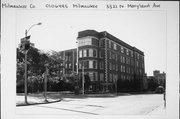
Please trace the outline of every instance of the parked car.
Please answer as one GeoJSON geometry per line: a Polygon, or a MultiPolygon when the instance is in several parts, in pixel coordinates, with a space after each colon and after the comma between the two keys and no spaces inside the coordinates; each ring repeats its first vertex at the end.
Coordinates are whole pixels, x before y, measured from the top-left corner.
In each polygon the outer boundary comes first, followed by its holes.
{"type": "Polygon", "coordinates": [[[165,90],[163,86],[158,86],[155,91],[155,93],[164,93],[165,90]]]}

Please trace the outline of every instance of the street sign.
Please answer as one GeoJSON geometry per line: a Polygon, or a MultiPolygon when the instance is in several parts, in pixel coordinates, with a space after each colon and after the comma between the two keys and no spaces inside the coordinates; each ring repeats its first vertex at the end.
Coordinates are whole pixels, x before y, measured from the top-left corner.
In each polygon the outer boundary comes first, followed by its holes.
{"type": "Polygon", "coordinates": [[[20,48],[23,50],[28,50],[30,47],[30,43],[29,38],[30,40],[30,36],[30,35],[23,38],[21,38],[21,43],[20,48]]]}
{"type": "Polygon", "coordinates": [[[21,44],[24,44],[26,42],[26,38],[22,38],[21,40],[21,44]]]}
{"type": "Polygon", "coordinates": [[[22,44],[29,40],[30,38],[30,34],[29,36],[22,38],[21,37],[21,42],[22,44]]]}

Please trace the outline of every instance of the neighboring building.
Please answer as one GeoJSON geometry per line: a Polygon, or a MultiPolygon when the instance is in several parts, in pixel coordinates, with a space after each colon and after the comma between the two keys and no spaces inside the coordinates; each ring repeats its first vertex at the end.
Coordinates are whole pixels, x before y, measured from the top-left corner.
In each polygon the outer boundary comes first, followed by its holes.
{"type": "MultiPolygon", "coordinates": [[[[133,82],[137,85],[136,89],[142,90],[144,87],[144,76],[145,72],[144,59],[144,53],[138,49],[134,47],[133,47],[117,38],[110,34],[105,31],[103,32],[98,32],[94,30],[86,30],[78,33],[77,41],[78,43],[78,48],[79,49],[74,49],[66,51],[62,51],[63,56],[67,62],[64,62],[65,69],[64,74],[69,73],[72,71],[77,71],[76,63],[77,59],[76,55],[77,51],[78,50],[78,73],[81,74],[84,68],[84,71],[87,76],[88,75],[91,81],[91,87],[93,91],[113,91],[118,90],[120,86],[118,82],[128,81],[129,82],[133,82]]],[[[134,84],[131,86],[135,86],[134,84]]]]}
{"type": "Polygon", "coordinates": [[[159,70],[155,70],[154,72],[153,70],[153,76],[149,76],[147,77],[148,83],[148,90],[153,91],[155,91],[158,86],[162,86],[165,87],[166,78],[166,74],[164,72],[162,73],[161,74],[159,70]]]}
{"type": "Polygon", "coordinates": [[[148,84],[148,90],[151,91],[155,91],[155,90],[158,86],[158,85],[154,76],[147,76],[148,84]]]}
{"type": "Polygon", "coordinates": [[[143,84],[144,90],[148,90],[148,78],[146,73],[145,73],[143,81],[143,84]]]}
{"type": "Polygon", "coordinates": [[[162,73],[161,74],[159,70],[155,70],[154,72],[153,70],[153,76],[155,77],[156,81],[158,84],[158,85],[165,86],[165,83],[166,79],[165,81],[166,77],[166,73],[162,72],[164,73],[162,73]]]}
{"type": "Polygon", "coordinates": [[[77,63],[77,49],[69,49],[71,50],[67,50],[59,52],[60,56],[60,57],[63,61],[61,64],[61,66],[64,68],[60,69],[60,71],[63,75],[64,74],[72,74],[72,73],[77,71],[77,65],[76,67],[77,63]]]}

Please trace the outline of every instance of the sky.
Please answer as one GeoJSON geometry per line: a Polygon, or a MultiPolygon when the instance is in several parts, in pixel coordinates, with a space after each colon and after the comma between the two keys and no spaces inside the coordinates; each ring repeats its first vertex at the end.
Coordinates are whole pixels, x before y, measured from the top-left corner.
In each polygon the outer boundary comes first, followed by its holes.
{"type": "Polygon", "coordinates": [[[76,48],[76,40],[79,31],[90,29],[95,30],[99,32],[106,31],[116,37],[132,46],[134,46],[145,53],[145,71],[149,77],[150,76],[153,75],[153,70],[158,70],[166,72],[166,13],[163,11],[134,11],[130,10],[114,11],[101,10],[97,11],[93,10],[26,10],[28,11],[23,10],[19,10],[16,14],[16,47],[20,43],[20,39],[25,36],[25,30],[30,28],[31,25],[41,22],[43,24],[39,26],[34,26],[28,33],[31,37],[30,41],[35,44],[35,47],[44,51],[49,51],[53,50],[56,51],[60,51],[69,49],[76,48]]]}

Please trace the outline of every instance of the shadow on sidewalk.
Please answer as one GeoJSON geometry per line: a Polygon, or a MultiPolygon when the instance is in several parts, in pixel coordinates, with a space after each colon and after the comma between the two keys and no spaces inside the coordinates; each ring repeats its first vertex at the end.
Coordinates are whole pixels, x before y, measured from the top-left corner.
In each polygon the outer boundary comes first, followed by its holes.
{"type": "Polygon", "coordinates": [[[24,103],[16,104],[17,108],[19,106],[29,106],[34,105],[47,104],[54,103],[62,101],[62,99],[58,99],[60,100],[51,101],[45,100],[42,102],[37,103],[35,102],[28,102],[27,105],[24,101],[24,103]]]}

